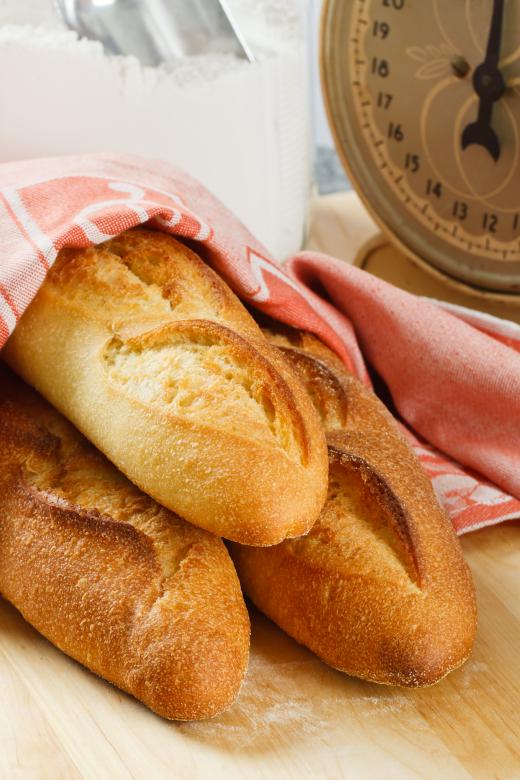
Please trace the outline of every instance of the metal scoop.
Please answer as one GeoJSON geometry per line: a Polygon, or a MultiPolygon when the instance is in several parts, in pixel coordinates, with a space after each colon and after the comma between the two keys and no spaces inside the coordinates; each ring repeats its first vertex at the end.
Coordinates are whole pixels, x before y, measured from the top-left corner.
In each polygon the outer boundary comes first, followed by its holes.
{"type": "Polygon", "coordinates": [[[190,56],[211,53],[230,53],[253,62],[254,57],[236,25],[225,0],[55,0],[55,6],[66,25],[83,37],[100,41],[109,54],[135,55],[144,65],[156,66],[190,56]]]}

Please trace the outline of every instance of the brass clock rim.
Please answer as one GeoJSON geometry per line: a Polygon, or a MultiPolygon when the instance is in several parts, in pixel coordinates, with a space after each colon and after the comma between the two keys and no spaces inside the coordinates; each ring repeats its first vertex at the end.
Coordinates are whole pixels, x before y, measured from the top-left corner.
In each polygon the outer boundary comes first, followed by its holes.
{"type": "Polygon", "coordinates": [[[397,248],[420,265],[427,265],[438,272],[466,285],[491,292],[514,296],[520,294],[520,275],[484,272],[477,270],[464,273],[464,269],[452,267],[451,272],[430,259],[419,254],[402,239],[381,215],[372,203],[361,181],[349,159],[340,138],[340,131],[336,122],[333,104],[331,74],[333,58],[333,48],[328,42],[330,31],[329,21],[335,8],[339,3],[352,2],[354,0],[323,0],[320,18],[319,49],[319,65],[321,90],[328,123],[333,139],[335,148],[342,165],[357,194],[365,207],[382,231],[397,248]]]}

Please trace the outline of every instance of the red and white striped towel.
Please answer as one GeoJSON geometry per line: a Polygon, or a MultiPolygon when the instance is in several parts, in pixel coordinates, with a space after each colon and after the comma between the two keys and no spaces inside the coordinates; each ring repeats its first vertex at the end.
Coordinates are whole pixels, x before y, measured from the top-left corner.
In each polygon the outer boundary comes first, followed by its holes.
{"type": "Polygon", "coordinates": [[[149,221],[153,227],[196,241],[204,258],[221,274],[240,297],[281,321],[316,333],[335,350],[354,373],[368,384],[365,357],[386,383],[399,414],[411,429],[412,444],[459,533],[520,516],[520,326],[482,314],[415,297],[328,256],[304,252],[294,257],[282,269],[244,226],[196,180],[164,163],[120,155],[89,155],[18,162],[0,165],[0,233],[2,244],[0,271],[0,348],[36,293],[61,248],[102,242],[129,228],[149,221]]]}

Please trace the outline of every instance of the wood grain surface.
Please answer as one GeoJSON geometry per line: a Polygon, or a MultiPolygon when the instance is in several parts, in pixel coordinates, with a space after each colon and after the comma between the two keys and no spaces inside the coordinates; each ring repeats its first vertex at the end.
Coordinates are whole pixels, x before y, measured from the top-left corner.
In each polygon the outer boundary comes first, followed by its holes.
{"type": "Polygon", "coordinates": [[[432,688],[412,691],[382,687],[356,680],[330,669],[253,610],[253,636],[250,669],[239,699],[231,710],[211,721],[191,724],[164,722],[130,697],[112,688],[58,651],[32,629],[8,603],[0,601],[1,777],[64,780],[79,778],[174,778],[178,780],[203,778],[321,780],[371,778],[486,779],[512,780],[520,777],[520,522],[514,522],[483,530],[463,538],[463,545],[475,577],[481,614],[475,653],[465,666],[432,688]]]}
{"type": "Polygon", "coordinates": [[[426,778],[520,780],[520,521],[514,521],[465,536],[461,541],[476,580],[479,609],[479,629],[475,651],[466,665],[432,688],[410,691],[365,683],[332,670],[253,610],[252,656],[248,675],[237,703],[230,711],[206,723],[182,724],[163,721],[133,699],[105,683],[62,654],[34,631],[10,605],[0,599],[0,779],[59,780],[133,778],[140,780],[219,778],[230,780],[337,780],[426,778]]]}

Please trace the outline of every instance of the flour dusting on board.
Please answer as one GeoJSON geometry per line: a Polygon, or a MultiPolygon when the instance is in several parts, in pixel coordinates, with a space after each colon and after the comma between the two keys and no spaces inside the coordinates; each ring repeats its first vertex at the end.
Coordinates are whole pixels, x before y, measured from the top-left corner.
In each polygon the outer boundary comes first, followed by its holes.
{"type": "Polygon", "coordinates": [[[253,633],[250,664],[247,676],[238,699],[230,710],[209,721],[183,724],[179,726],[185,736],[237,751],[247,749],[261,752],[287,736],[290,741],[322,738],[327,739],[338,723],[344,722],[345,712],[350,710],[353,717],[374,718],[396,714],[409,706],[408,697],[398,691],[365,683],[342,674],[326,666],[314,655],[295,643],[255,610],[252,614],[253,633]]]}

